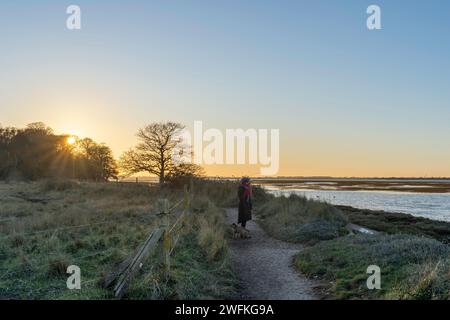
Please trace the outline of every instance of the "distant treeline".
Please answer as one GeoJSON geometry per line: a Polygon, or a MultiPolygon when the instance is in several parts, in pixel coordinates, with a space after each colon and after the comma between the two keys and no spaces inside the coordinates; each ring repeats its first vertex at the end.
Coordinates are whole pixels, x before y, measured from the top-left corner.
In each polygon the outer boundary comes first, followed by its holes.
{"type": "Polygon", "coordinates": [[[66,134],[58,135],[54,134],[53,130],[41,122],[29,124],[25,128],[5,127],[0,127],[0,179],[15,179],[34,180],[44,178],[71,178],[101,181],[117,178],[118,170],[111,149],[104,144],[99,144],[89,138],[79,139],[66,134]]]}

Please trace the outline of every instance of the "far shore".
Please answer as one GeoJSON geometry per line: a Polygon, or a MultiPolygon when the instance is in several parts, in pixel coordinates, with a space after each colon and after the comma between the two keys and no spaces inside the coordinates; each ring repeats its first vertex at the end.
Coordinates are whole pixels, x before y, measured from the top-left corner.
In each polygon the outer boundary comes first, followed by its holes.
{"type": "Polygon", "coordinates": [[[329,179],[259,179],[255,179],[255,184],[266,185],[273,185],[283,189],[299,189],[335,191],[380,191],[403,192],[426,193],[450,193],[450,180],[444,179],[366,179],[345,179],[331,178],[329,179]]]}

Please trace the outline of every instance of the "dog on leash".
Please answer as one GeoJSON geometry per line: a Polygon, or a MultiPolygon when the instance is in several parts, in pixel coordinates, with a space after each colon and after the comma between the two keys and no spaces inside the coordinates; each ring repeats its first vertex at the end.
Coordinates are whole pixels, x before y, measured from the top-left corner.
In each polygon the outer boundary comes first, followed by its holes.
{"type": "Polygon", "coordinates": [[[246,229],[241,226],[240,226],[235,223],[232,224],[233,234],[233,239],[247,239],[251,238],[249,230],[246,229]]]}

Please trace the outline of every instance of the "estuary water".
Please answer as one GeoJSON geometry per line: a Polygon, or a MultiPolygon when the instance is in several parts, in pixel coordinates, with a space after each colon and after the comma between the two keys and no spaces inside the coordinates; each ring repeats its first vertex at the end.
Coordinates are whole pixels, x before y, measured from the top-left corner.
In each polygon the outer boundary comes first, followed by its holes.
{"type": "Polygon", "coordinates": [[[343,205],[350,206],[361,209],[380,210],[388,212],[394,212],[405,213],[430,219],[450,222],[450,193],[431,193],[409,192],[380,191],[360,190],[356,191],[336,190],[319,190],[303,188],[295,188],[294,184],[288,188],[268,184],[263,187],[275,195],[282,196],[287,196],[291,194],[301,195],[311,199],[321,200],[336,205],[343,205]]]}

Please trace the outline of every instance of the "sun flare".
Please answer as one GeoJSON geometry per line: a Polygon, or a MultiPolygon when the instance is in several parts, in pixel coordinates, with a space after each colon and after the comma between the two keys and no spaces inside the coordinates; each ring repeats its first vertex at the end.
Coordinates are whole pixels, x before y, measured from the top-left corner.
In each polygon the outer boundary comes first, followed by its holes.
{"type": "Polygon", "coordinates": [[[76,140],[77,139],[73,136],[69,137],[67,139],[67,144],[71,145],[75,144],[76,140]]]}

